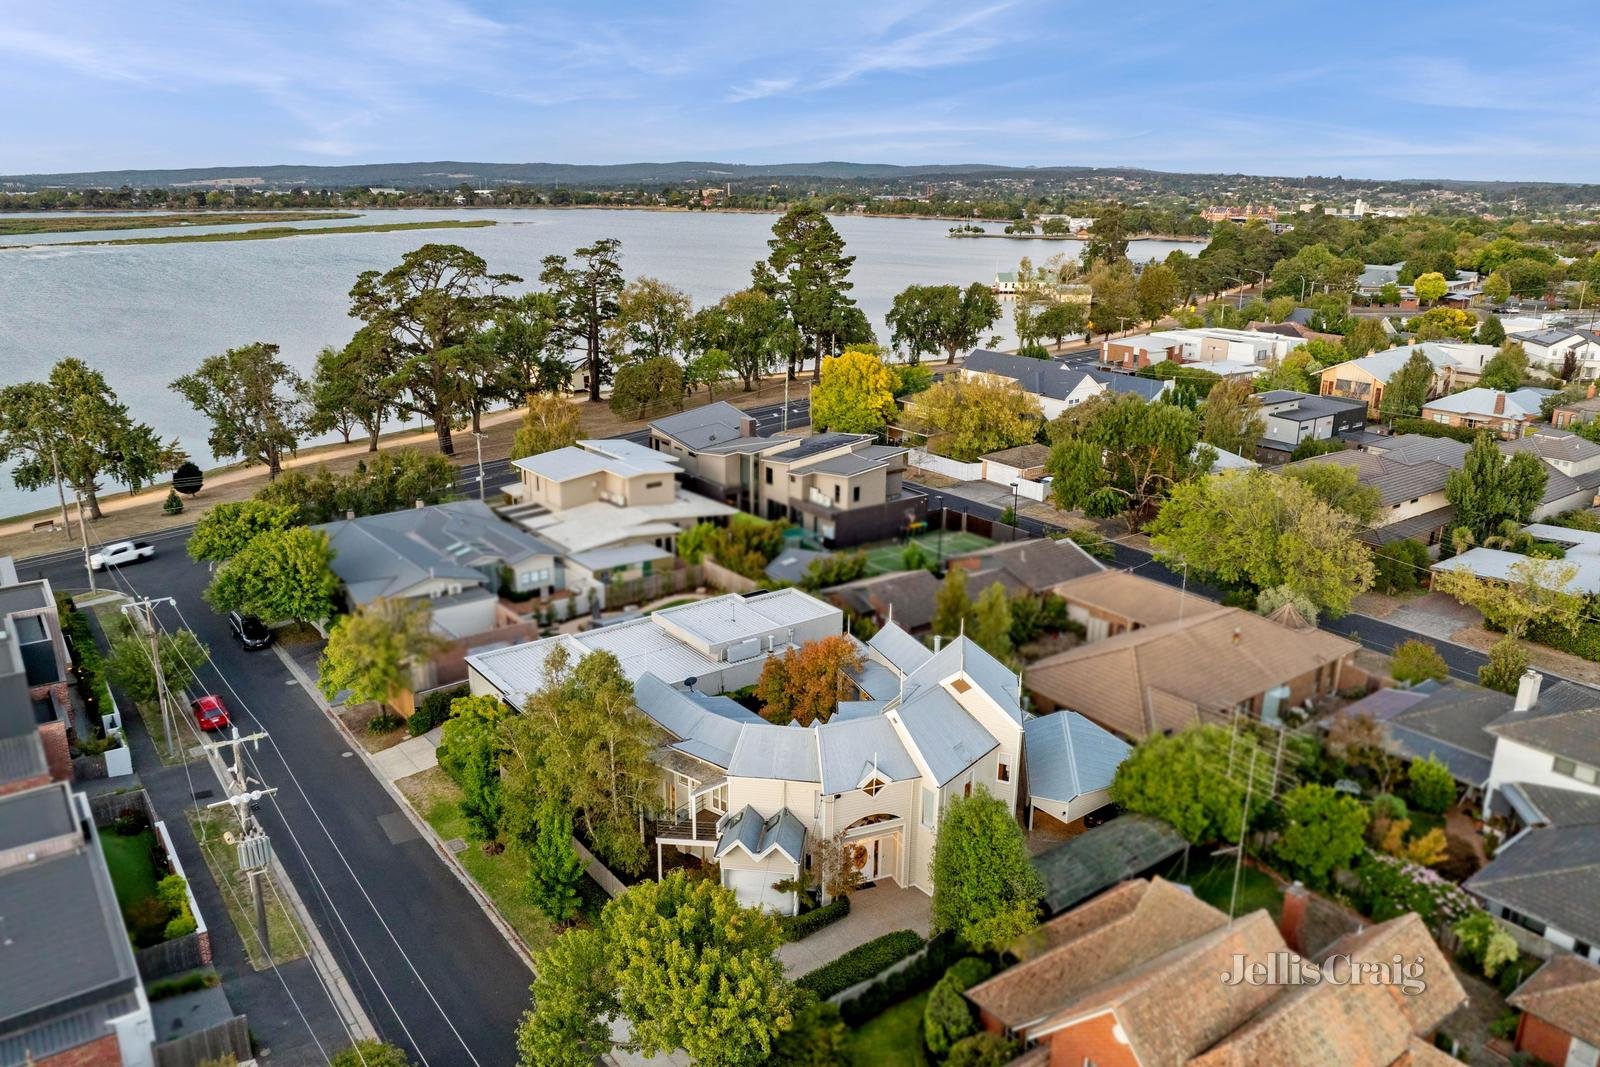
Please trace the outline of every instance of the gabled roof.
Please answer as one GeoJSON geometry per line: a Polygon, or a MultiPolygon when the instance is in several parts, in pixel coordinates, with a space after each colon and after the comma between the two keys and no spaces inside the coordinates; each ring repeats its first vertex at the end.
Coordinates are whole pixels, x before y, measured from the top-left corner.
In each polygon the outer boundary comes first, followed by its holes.
{"type": "Polygon", "coordinates": [[[1549,390],[1524,388],[1509,392],[1489,388],[1475,387],[1429,401],[1423,407],[1424,412],[1435,411],[1459,414],[1528,420],[1540,418],[1540,406],[1544,397],[1550,394],[1549,390]]]}
{"type": "Polygon", "coordinates": [[[886,617],[891,609],[896,626],[915,630],[928,626],[932,620],[939,579],[926,570],[919,568],[913,571],[897,572],[860,579],[829,588],[824,595],[848,610],[863,615],[886,617]]]}
{"type": "Polygon", "coordinates": [[[902,675],[908,674],[931,659],[934,653],[894,622],[890,620],[866,644],[902,675]]]}
{"type": "Polygon", "coordinates": [[[1194,616],[1215,609],[1215,603],[1197,595],[1187,593],[1176,587],[1121,570],[1104,570],[1057,584],[1052,591],[1072,603],[1130,620],[1144,627],[1194,616]]]}
{"type": "Polygon", "coordinates": [[[726,444],[744,437],[742,430],[747,416],[738,408],[726,402],[717,402],[668,415],[650,422],[650,429],[676,441],[691,451],[715,450],[715,446],[726,444]]]}
{"type": "Polygon", "coordinates": [[[1407,1019],[1412,1033],[1421,1035],[1431,1034],[1449,1016],[1467,1001],[1466,992],[1456,978],[1449,962],[1416,913],[1410,912],[1337,939],[1322,952],[1324,963],[1338,956],[1354,961],[1388,963],[1399,957],[1408,962],[1421,958],[1425,988],[1413,995],[1406,995],[1394,986],[1385,987],[1391,1001],[1407,1019]]]}
{"type": "Polygon", "coordinates": [[[950,558],[947,562],[965,567],[970,563],[977,565],[971,571],[969,586],[984,587],[990,582],[986,576],[995,571],[1004,572],[1019,588],[1034,592],[1042,592],[1068,580],[1103,571],[1104,566],[1068,537],[1056,540],[1045,538],[1026,540],[993,546],[950,558]]]}
{"type": "Polygon", "coordinates": [[[1500,445],[1502,452],[1511,453],[1523,451],[1529,451],[1548,461],[1568,463],[1580,463],[1600,456],[1600,445],[1574,433],[1551,429],[1543,429],[1500,445]]]}
{"type": "Polygon", "coordinates": [[[820,764],[816,729],[793,726],[780,726],[764,723],[743,725],[727,769],[728,776],[789,781],[820,782],[820,764]]]}
{"type": "Polygon", "coordinates": [[[1082,368],[1064,365],[1054,360],[1031,358],[975,348],[967,357],[962,370],[1012,379],[1024,392],[1064,401],[1087,380],[1093,381],[1100,389],[1121,393],[1133,393],[1147,400],[1154,399],[1169,387],[1169,382],[1089,368],[1082,368]]]}
{"type": "Polygon", "coordinates": [[[797,864],[804,859],[806,831],[804,823],[786,807],[765,820],[753,807],[747,806],[725,823],[713,854],[719,860],[734,848],[740,848],[753,859],[760,860],[775,852],[780,853],[797,864]]]}
{"type": "Polygon", "coordinates": [[[1544,751],[1600,767],[1600,690],[1563,680],[1542,687],[1539,698],[1529,710],[1523,712],[1509,711],[1486,727],[1492,734],[1544,751]]]}
{"type": "Polygon", "coordinates": [[[907,697],[896,709],[903,727],[938,785],[942,786],[997,747],[999,742],[940,685],[931,685],[907,697]]]}
{"type": "Polygon", "coordinates": [[[1024,725],[1028,791],[1031,797],[1067,803],[1082,795],[1109,788],[1117,768],[1131,750],[1131,746],[1082,716],[1068,711],[1060,711],[1030,719],[1024,725]]]}
{"type": "Polygon", "coordinates": [[[1413,690],[1383,689],[1344,709],[1346,714],[1369,712],[1379,721],[1386,737],[1385,749],[1406,759],[1435,758],[1448,767],[1459,782],[1481,788],[1488,779],[1494,751],[1494,740],[1485,728],[1510,709],[1513,703],[1511,696],[1483,687],[1454,682],[1430,683],[1413,690]]]}
{"type": "Polygon", "coordinates": [[[643,713],[673,737],[672,748],[687,753],[724,770],[729,767],[743,724],[765,724],[761,717],[728,698],[686,693],[667,684],[651,674],[645,673],[634,682],[634,701],[643,713]]]}
{"type": "Polygon", "coordinates": [[[1515,795],[1518,812],[1529,825],[1562,827],[1600,825],[1600,794],[1527,782],[1510,782],[1501,786],[1500,790],[1509,796],[1515,795]]]}
{"type": "MultiPolygon", "coordinates": [[[[1435,459],[1412,458],[1406,455],[1368,450],[1344,450],[1300,461],[1286,466],[1283,470],[1290,471],[1301,465],[1331,464],[1353,469],[1361,483],[1379,490],[1381,505],[1385,507],[1443,492],[1447,476],[1455,466],[1435,459]]],[[[1457,446],[1460,442],[1447,442],[1457,446]]]]}
{"type": "Polygon", "coordinates": [[[1490,864],[1465,881],[1464,888],[1481,897],[1558,928],[1590,944],[1600,943],[1600,896],[1594,889],[1600,882],[1600,824],[1529,829],[1499,848],[1490,864]]]}
{"type": "Polygon", "coordinates": [[[1600,967],[1570,953],[1561,953],[1547,962],[1517,989],[1507,1000],[1508,1004],[1592,1045],[1600,1046],[1600,967]]]}
{"type": "Polygon", "coordinates": [[[882,713],[858,718],[832,719],[817,730],[822,793],[842,793],[860,788],[871,774],[885,781],[905,781],[920,777],[920,772],[901,742],[891,722],[882,713]]]}
{"type": "Polygon", "coordinates": [[[680,469],[669,456],[634,442],[620,439],[582,440],[575,445],[513,460],[512,464],[518,468],[543,478],[558,482],[609,471],[624,477],[645,474],[675,475],[680,469]]]}

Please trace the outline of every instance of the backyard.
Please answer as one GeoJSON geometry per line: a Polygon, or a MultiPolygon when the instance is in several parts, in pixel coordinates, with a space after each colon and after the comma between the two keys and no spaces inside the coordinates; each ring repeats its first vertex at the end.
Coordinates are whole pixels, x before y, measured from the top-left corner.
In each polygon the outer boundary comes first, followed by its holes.
{"type": "Polygon", "coordinates": [[[154,831],[147,828],[135,834],[122,835],[107,827],[100,835],[100,842],[106,858],[119,906],[125,912],[135,903],[155,896],[158,878],[153,859],[153,851],[156,843],[154,831]]]}
{"type": "Polygon", "coordinates": [[[929,1062],[923,1046],[923,1019],[929,993],[925,991],[890,1007],[851,1031],[846,1053],[852,1067],[866,1067],[892,1063],[910,1067],[925,1067],[929,1062]]]}
{"type": "MultiPolygon", "coordinates": [[[[1171,873],[1173,880],[1189,885],[1198,898],[1226,913],[1230,911],[1236,867],[1233,855],[1190,858],[1186,873],[1180,866],[1171,873]]],[[[1241,916],[1265,908],[1276,920],[1281,913],[1283,895],[1278,883],[1270,876],[1246,863],[1239,870],[1238,895],[1232,915],[1241,916]]]]}
{"type": "Polygon", "coordinates": [[[907,544],[916,544],[931,562],[989,547],[993,542],[986,538],[965,531],[945,531],[919,534],[903,542],[890,542],[880,543],[864,548],[868,575],[878,575],[905,570],[903,559],[907,544]]]}

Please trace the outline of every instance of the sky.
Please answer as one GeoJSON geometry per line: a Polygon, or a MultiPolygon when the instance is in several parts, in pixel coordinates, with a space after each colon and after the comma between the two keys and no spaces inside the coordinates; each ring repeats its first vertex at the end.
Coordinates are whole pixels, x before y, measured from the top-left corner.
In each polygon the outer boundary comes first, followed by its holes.
{"type": "Polygon", "coordinates": [[[820,161],[1122,166],[1260,174],[1600,181],[1600,80],[1584,73],[1600,39],[1586,4],[1568,3],[1210,3],[1008,0],[763,3],[684,0],[550,4],[471,0],[323,0],[0,3],[0,174],[138,168],[436,160],[592,163],[687,160],[753,163],[820,161]]]}

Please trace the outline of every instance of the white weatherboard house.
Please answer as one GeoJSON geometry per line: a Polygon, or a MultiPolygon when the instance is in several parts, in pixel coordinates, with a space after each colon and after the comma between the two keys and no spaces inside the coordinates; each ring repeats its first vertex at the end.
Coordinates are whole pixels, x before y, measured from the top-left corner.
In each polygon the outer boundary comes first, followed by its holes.
{"type": "Polygon", "coordinates": [[[774,725],[724,694],[754,683],[767,656],[842,632],[843,612],[796,589],[746,596],[730,595],[669,609],[626,623],[469,656],[471,690],[520,706],[544,681],[544,664],[555,647],[564,647],[576,658],[602,649],[617,654],[642,712],[659,730],[655,760],[661,771],[661,818],[654,829],[659,861],[667,846],[718,864],[722,880],[745,904],[793,913],[795,894],[773,888],[806,868],[810,843],[842,833],[865,881],[887,880],[931,892],[930,861],[940,819],[950,801],[981,787],[1001,798],[1031,826],[1037,811],[1068,824],[1109,803],[1109,785],[1130,746],[1073,712],[1036,717],[1023,710],[1018,676],[964,636],[932,651],[891,621],[860,650],[864,666],[850,678],[860,699],[842,700],[830,720],[807,727],[774,725]]]}

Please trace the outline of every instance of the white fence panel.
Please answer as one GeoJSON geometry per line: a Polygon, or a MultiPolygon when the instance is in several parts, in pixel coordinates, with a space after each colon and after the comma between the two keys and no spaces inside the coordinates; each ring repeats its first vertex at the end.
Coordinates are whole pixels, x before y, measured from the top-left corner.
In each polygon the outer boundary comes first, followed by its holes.
{"type": "Polygon", "coordinates": [[[909,463],[913,466],[962,481],[981,480],[983,473],[983,466],[981,462],[964,463],[917,449],[910,449],[909,454],[909,463]]]}

